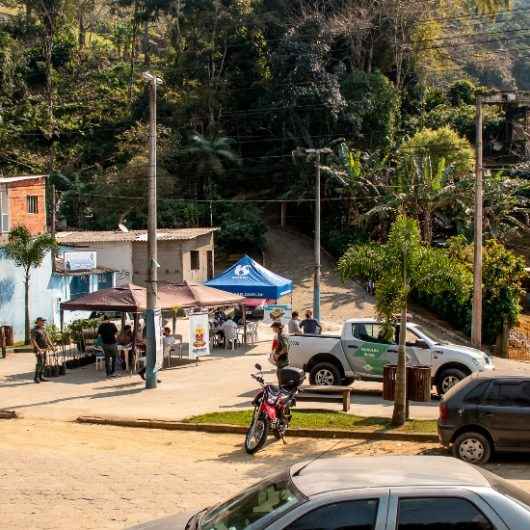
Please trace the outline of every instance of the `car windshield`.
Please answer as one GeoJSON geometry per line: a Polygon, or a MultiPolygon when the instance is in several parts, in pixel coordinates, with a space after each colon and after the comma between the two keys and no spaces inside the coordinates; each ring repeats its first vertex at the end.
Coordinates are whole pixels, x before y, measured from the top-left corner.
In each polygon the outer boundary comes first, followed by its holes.
{"type": "Polygon", "coordinates": [[[249,488],[236,497],[209,510],[200,519],[198,527],[202,530],[242,530],[252,525],[256,528],[262,528],[271,521],[305,500],[303,496],[294,486],[290,480],[288,473],[284,473],[261,482],[249,488]]]}

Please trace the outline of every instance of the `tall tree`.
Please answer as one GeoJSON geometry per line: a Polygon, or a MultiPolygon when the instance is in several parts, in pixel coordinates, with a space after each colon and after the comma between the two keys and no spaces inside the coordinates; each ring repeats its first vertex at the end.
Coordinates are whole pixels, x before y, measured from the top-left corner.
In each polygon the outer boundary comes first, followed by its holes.
{"type": "Polygon", "coordinates": [[[399,349],[396,380],[396,391],[392,423],[396,426],[404,425],[406,419],[407,392],[406,387],[406,331],[408,301],[415,288],[431,294],[442,292],[449,278],[460,277],[465,271],[461,264],[454,263],[445,252],[427,247],[422,244],[418,225],[416,221],[403,215],[399,215],[391,228],[387,243],[383,245],[365,244],[350,247],[339,261],[339,270],[343,278],[369,280],[375,280],[376,290],[376,308],[381,319],[388,323],[399,320],[399,349]]]}
{"type": "Polygon", "coordinates": [[[29,230],[24,226],[19,226],[10,231],[8,239],[8,243],[5,248],[6,255],[14,261],[16,265],[23,268],[24,272],[25,304],[25,344],[29,344],[30,340],[30,318],[29,295],[31,270],[41,265],[47,253],[58,246],[53,236],[46,234],[36,236],[32,236],[29,230]]]}

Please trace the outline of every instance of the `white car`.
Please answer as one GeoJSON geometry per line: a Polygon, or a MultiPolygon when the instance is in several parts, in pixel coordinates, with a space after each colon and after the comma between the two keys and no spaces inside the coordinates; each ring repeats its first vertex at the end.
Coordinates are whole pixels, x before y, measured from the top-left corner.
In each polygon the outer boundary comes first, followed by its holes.
{"type": "MultiPolygon", "coordinates": [[[[383,323],[375,319],[363,318],[347,320],[344,324],[341,336],[313,335],[295,335],[289,337],[289,365],[300,368],[308,372],[311,385],[329,385],[350,384],[356,379],[378,381],[382,381],[384,365],[389,364],[396,364],[398,359],[399,325],[393,325],[390,333],[383,323]]],[[[472,373],[495,369],[493,363],[487,354],[475,348],[442,342],[432,336],[417,324],[408,321],[406,333],[407,357],[410,366],[431,366],[432,379],[439,394],[443,395],[447,390],[472,373]]]]}

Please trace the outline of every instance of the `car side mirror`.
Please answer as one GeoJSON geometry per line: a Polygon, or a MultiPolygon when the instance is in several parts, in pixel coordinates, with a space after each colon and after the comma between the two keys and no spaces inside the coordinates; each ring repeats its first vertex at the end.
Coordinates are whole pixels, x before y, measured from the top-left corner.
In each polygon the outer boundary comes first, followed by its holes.
{"type": "Polygon", "coordinates": [[[256,363],[255,366],[256,369],[260,371],[262,371],[262,366],[258,363],[256,363]]]}
{"type": "Polygon", "coordinates": [[[423,340],[417,340],[414,345],[419,348],[425,349],[429,349],[429,345],[423,340]]]}

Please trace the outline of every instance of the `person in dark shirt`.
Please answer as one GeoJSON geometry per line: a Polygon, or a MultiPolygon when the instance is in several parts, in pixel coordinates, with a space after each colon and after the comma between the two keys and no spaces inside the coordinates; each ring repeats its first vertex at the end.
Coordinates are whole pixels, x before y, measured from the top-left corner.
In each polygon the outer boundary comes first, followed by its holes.
{"type": "Polygon", "coordinates": [[[300,324],[300,328],[303,330],[304,334],[320,334],[322,329],[320,324],[317,320],[313,318],[312,311],[307,310],[305,314],[305,318],[300,324]]]}
{"type": "Polygon", "coordinates": [[[31,340],[36,358],[36,366],[34,380],[35,383],[45,382],[47,380],[43,378],[43,374],[46,362],[46,354],[48,349],[54,349],[53,345],[51,342],[45,329],[45,325],[46,319],[40,317],[36,319],[35,324],[31,331],[31,340]]]}
{"type": "Polygon", "coordinates": [[[98,328],[98,334],[101,338],[102,346],[105,356],[105,364],[107,377],[110,377],[114,375],[117,355],[117,341],[116,337],[118,330],[114,323],[110,322],[109,317],[105,316],[103,321],[98,328]]]}

